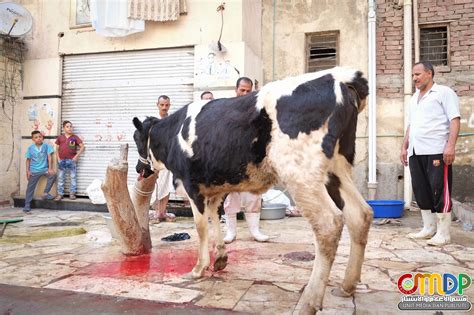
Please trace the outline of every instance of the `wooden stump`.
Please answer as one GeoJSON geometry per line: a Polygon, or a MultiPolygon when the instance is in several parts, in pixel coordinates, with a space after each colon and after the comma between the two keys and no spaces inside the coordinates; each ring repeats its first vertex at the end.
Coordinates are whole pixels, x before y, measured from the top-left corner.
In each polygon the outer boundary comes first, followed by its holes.
{"type": "Polygon", "coordinates": [[[105,180],[101,187],[107,202],[107,206],[115,226],[121,246],[122,253],[126,255],[138,255],[150,253],[152,248],[149,228],[148,210],[149,211],[151,195],[154,189],[157,177],[156,173],[147,178],[136,182],[130,196],[127,184],[128,162],[127,163],[128,151],[128,144],[121,145],[120,159],[115,158],[110,161],[107,168],[105,180]]]}

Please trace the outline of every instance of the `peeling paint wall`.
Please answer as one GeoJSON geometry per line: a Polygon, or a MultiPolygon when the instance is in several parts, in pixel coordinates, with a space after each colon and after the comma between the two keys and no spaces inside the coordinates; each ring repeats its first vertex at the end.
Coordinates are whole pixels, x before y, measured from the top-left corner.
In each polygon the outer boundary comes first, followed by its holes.
{"type": "Polygon", "coordinates": [[[1,78],[0,93],[0,99],[2,107],[0,114],[0,153],[0,183],[0,202],[9,201],[9,197],[18,193],[19,187],[19,160],[20,144],[19,121],[22,92],[21,88],[23,83],[22,72],[22,63],[24,51],[24,46],[19,42],[14,39],[0,38],[0,74],[1,78]]]}
{"type": "MultiPolygon", "coordinates": [[[[294,75],[305,73],[306,53],[305,49],[306,41],[306,34],[311,33],[330,31],[339,31],[339,65],[359,69],[366,74],[368,69],[367,26],[367,14],[368,6],[366,0],[347,1],[343,0],[325,1],[310,0],[306,1],[292,0],[262,0],[262,46],[264,69],[264,83],[294,75]]],[[[367,124],[368,110],[366,109],[359,116],[356,149],[356,156],[354,174],[354,179],[359,189],[363,194],[367,196],[367,165],[368,161],[367,136],[367,124]]]]}
{"type": "MultiPolygon", "coordinates": [[[[18,0],[33,15],[33,29],[23,38],[28,50],[23,66],[23,83],[17,104],[18,108],[15,135],[18,142],[15,148],[14,167],[15,176],[1,174],[2,183],[11,182],[11,187],[2,186],[0,190],[0,200],[11,195],[24,195],[26,183],[25,177],[24,152],[31,143],[29,136],[33,129],[40,128],[51,137],[44,140],[51,143],[61,130],[62,61],[64,55],[69,55],[182,47],[194,47],[194,72],[193,97],[197,100],[203,90],[211,90],[216,97],[234,96],[235,83],[239,76],[247,76],[262,83],[263,79],[261,48],[261,2],[250,0],[226,0],[221,41],[227,50],[223,51],[216,50],[222,23],[221,14],[215,10],[223,2],[207,0],[187,0],[187,14],[181,15],[177,21],[167,22],[145,21],[145,31],[122,37],[102,37],[87,22],[87,15],[83,16],[85,23],[79,25],[74,4],[88,2],[80,0],[18,0]],[[209,56],[213,52],[213,71],[205,72],[210,65],[209,56]],[[46,119],[45,113],[52,113],[51,119],[46,119]],[[33,118],[35,112],[40,119],[33,118]]],[[[10,140],[6,122],[0,117],[0,130],[4,131],[0,146],[1,168],[5,167],[4,157],[9,148],[10,140]]],[[[37,192],[43,187],[44,183],[40,182],[37,192]]]]}

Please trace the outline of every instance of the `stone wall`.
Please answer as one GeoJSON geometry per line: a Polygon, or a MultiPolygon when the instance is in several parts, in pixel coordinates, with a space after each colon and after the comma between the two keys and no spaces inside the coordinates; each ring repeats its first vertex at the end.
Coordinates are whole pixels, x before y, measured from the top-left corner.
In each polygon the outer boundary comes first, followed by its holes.
{"type": "Polygon", "coordinates": [[[2,106],[0,114],[0,153],[0,204],[9,203],[10,197],[18,193],[19,187],[19,165],[23,160],[19,156],[20,141],[19,132],[19,107],[21,103],[22,69],[22,65],[24,53],[24,44],[19,40],[4,37],[0,37],[0,75],[2,79],[0,87],[0,99],[2,106]]]}

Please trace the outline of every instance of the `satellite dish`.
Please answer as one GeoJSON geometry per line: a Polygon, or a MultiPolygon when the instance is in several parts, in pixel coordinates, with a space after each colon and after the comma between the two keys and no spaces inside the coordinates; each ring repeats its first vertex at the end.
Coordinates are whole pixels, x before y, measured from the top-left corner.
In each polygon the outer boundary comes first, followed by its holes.
{"type": "Polygon", "coordinates": [[[30,31],[32,27],[33,21],[32,16],[29,11],[19,4],[7,2],[5,3],[0,3],[0,34],[1,34],[13,37],[19,37],[24,35],[30,31]]]}

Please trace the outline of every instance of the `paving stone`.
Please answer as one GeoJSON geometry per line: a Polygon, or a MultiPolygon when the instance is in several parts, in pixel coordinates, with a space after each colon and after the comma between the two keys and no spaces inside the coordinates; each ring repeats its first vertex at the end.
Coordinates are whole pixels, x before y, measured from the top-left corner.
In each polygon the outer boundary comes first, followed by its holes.
{"type": "Polygon", "coordinates": [[[364,262],[365,265],[381,268],[379,269],[391,269],[405,271],[410,271],[415,269],[419,266],[417,265],[419,264],[406,262],[399,261],[385,260],[373,259],[371,260],[369,259],[364,262]]]}
{"type": "Polygon", "coordinates": [[[206,307],[210,307],[232,309],[236,306],[239,301],[251,286],[253,282],[252,281],[236,280],[231,280],[227,281],[215,281],[212,286],[201,293],[204,296],[195,305],[206,307]]]}
{"type": "Polygon", "coordinates": [[[395,251],[394,254],[408,262],[432,263],[444,262],[449,263],[454,263],[456,262],[451,256],[441,252],[436,252],[436,249],[431,249],[401,250],[403,249],[395,251]]]}
{"type": "Polygon", "coordinates": [[[425,266],[421,268],[418,269],[417,272],[442,273],[440,274],[447,273],[451,273],[456,275],[460,273],[468,274],[468,275],[472,277],[472,271],[471,269],[466,267],[462,267],[458,265],[448,264],[437,264],[435,265],[429,266],[425,266]]]}
{"type": "Polygon", "coordinates": [[[388,274],[380,270],[379,268],[363,265],[362,269],[361,280],[362,283],[367,285],[371,290],[375,290],[392,291],[397,289],[397,285],[391,278],[388,274]]]}
{"type": "Polygon", "coordinates": [[[74,250],[82,246],[79,244],[68,244],[58,247],[59,246],[52,245],[45,247],[39,247],[34,250],[31,248],[25,248],[8,252],[2,253],[2,260],[8,260],[17,259],[27,257],[35,257],[33,256],[41,257],[45,255],[61,254],[62,253],[74,250]]]}
{"type": "MultiPolygon", "coordinates": [[[[310,277],[313,261],[296,258],[314,255],[313,237],[308,222],[303,218],[286,218],[282,220],[269,220],[261,222],[262,231],[272,236],[269,243],[255,242],[250,235],[245,221],[238,220],[238,235],[236,241],[226,246],[229,257],[227,268],[215,273],[212,268],[215,241],[210,233],[211,266],[202,279],[192,280],[184,278],[182,274],[166,274],[159,271],[162,263],[174,262],[187,265],[190,271],[196,261],[199,242],[192,218],[178,218],[177,222],[153,224],[150,229],[153,247],[150,255],[153,259],[162,254],[173,253],[169,261],[150,262],[150,270],[129,274],[118,268],[116,273],[108,276],[92,272],[96,266],[121,265],[124,259],[117,241],[101,242],[100,237],[110,234],[101,214],[76,211],[48,211],[35,209],[22,225],[9,226],[8,233],[25,234],[61,228],[54,225],[66,222],[77,222],[87,230],[88,234],[43,240],[24,244],[12,244],[0,243],[0,283],[40,287],[45,287],[167,302],[185,303],[257,314],[293,314],[298,312],[301,306],[301,293],[310,277]],[[191,239],[181,242],[162,242],[161,238],[171,234],[183,232],[190,234],[191,239]],[[184,252],[190,253],[185,260],[178,254],[184,252]]],[[[464,233],[459,226],[453,224],[454,235],[461,235],[465,238],[461,244],[453,237],[453,243],[440,247],[426,246],[426,240],[415,241],[407,238],[407,234],[419,228],[419,217],[401,218],[402,225],[371,226],[361,278],[356,290],[355,298],[342,298],[333,296],[329,291],[342,283],[347,265],[350,249],[350,240],[347,226],[343,230],[325,295],[322,314],[401,314],[396,308],[401,296],[396,286],[399,277],[406,272],[445,272],[474,274],[474,233],[464,233]]],[[[21,209],[6,210],[6,216],[17,216],[21,214],[21,209]]],[[[465,292],[473,301],[474,290],[470,289],[465,292]]]]}
{"type": "Polygon", "coordinates": [[[274,282],[273,284],[278,287],[286,291],[295,292],[302,292],[304,285],[300,284],[290,283],[278,282],[274,282]]]}
{"type": "Polygon", "coordinates": [[[468,248],[461,250],[451,251],[450,254],[451,255],[457,259],[461,261],[467,261],[474,262],[474,247],[468,247],[468,248]]]}
{"type": "Polygon", "coordinates": [[[388,250],[383,248],[367,248],[365,254],[365,259],[374,259],[379,258],[377,259],[390,258],[394,258],[397,256],[388,250]]]}
{"type": "Polygon", "coordinates": [[[253,284],[248,290],[238,303],[234,309],[236,311],[247,312],[255,314],[292,314],[299,298],[299,293],[289,292],[273,285],[269,285],[253,284]]]}
{"type": "Polygon", "coordinates": [[[393,237],[392,239],[383,241],[381,246],[386,249],[393,250],[403,249],[405,250],[414,249],[416,250],[421,248],[426,244],[426,240],[421,241],[417,241],[409,238],[405,236],[400,236],[402,237],[393,237]]]}
{"type": "Polygon", "coordinates": [[[180,303],[188,303],[199,296],[199,291],[176,287],[167,285],[136,281],[101,277],[73,276],[68,278],[61,280],[46,286],[46,288],[58,289],[109,295],[165,302],[180,303]]]}
{"type": "MultiPolygon", "coordinates": [[[[380,314],[389,315],[397,315],[404,314],[398,308],[398,304],[401,300],[402,294],[395,292],[389,292],[381,291],[379,292],[374,292],[363,294],[355,294],[355,301],[356,315],[376,315],[380,314]]],[[[425,315],[429,314],[433,314],[433,312],[416,312],[410,311],[409,314],[418,315],[423,314],[425,315]]]]}
{"type": "Polygon", "coordinates": [[[468,267],[470,269],[474,269],[474,262],[465,262],[465,263],[468,267]]]}
{"type": "Polygon", "coordinates": [[[69,275],[76,271],[76,268],[71,267],[45,263],[35,262],[34,264],[28,263],[12,265],[3,268],[0,274],[0,283],[7,284],[24,286],[35,287],[42,287],[56,280],[69,275]]]}
{"type": "MultiPolygon", "coordinates": [[[[325,295],[323,301],[323,310],[317,314],[327,315],[346,314],[353,314],[355,310],[354,299],[353,297],[337,297],[330,292],[338,286],[332,286],[328,285],[325,291],[325,295]]],[[[301,295],[298,303],[294,310],[293,314],[298,315],[302,307],[302,300],[301,295]]]]}

